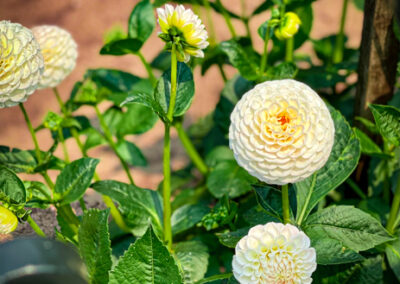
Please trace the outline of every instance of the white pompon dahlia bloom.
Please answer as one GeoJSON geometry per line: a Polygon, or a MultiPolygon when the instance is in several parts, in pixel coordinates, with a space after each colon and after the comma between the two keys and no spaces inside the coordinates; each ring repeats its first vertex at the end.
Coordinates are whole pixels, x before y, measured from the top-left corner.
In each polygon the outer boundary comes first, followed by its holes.
{"type": "Polygon", "coordinates": [[[55,87],[65,79],[72,71],[75,67],[78,54],[77,45],[69,32],[57,26],[45,25],[34,27],[32,30],[36,39],[40,45],[44,59],[45,65],[44,73],[41,79],[39,88],[51,88],[55,87]]]}
{"type": "Polygon", "coordinates": [[[235,107],[231,115],[231,123],[229,131],[229,141],[230,147],[233,151],[238,164],[260,180],[270,184],[281,185],[300,181],[308,177],[314,172],[324,166],[329,157],[334,141],[334,124],[329,111],[322,99],[308,86],[294,80],[277,80],[262,83],[256,86],[242,97],[235,107]]]}
{"type": "Polygon", "coordinates": [[[44,66],[43,57],[38,43],[30,30],[17,23],[12,23],[8,21],[0,21],[0,108],[9,107],[14,106],[27,100],[28,96],[32,94],[37,89],[38,83],[43,72],[44,66]]]}
{"type": "Polygon", "coordinates": [[[175,43],[177,46],[178,61],[189,62],[190,56],[199,57],[204,57],[203,49],[205,49],[209,44],[207,40],[208,36],[207,32],[199,17],[190,9],[185,9],[183,5],[179,5],[174,8],[172,5],[167,4],[164,8],[157,8],[158,20],[161,30],[159,37],[167,43],[167,50],[171,50],[171,43],[175,43]]]}
{"type": "Polygon", "coordinates": [[[270,222],[265,225],[258,225],[250,229],[247,235],[240,240],[236,246],[232,264],[233,273],[236,279],[242,284],[307,284],[312,282],[311,274],[316,270],[316,254],[315,249],[310,247],[310,239],[301,231],[293,225],[270,222]]]}

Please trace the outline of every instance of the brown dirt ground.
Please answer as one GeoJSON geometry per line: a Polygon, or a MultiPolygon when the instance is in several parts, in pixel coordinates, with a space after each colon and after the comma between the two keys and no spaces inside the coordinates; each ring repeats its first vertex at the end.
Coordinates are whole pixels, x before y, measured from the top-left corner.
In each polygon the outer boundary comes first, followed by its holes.
{"type": "MultiPolygon", "coordinates": [[[[104,31],[118,23],[125,28],[131,10],[138,0],[121,0],[117,1],[105,0],[64,0],[60,1],[44,0],[0,0],[0,20],[7,20],[20,23],[27,27],[45,24],[57,25],[71,32],[79,47],[79,56],[76,68],[68,78],[60,84],[59,90],[64,100],[68,98],[74,82],[81,79],[86,69],[101,67],[116,68],[131,72],[140,76],[146,76],[146,72],[139,59],[132,56],[113,57],[99,55],[104,31]]],[[[162,147],[163,127],[159,122],[152,130],[140,136],[129,138],[142,148],[151,166],[144,169],[132,169],[134,178],[138,186],[150,188],[155,188],[161,180],[162,147]]],[[[223,82],[217,69],[213,68],[202,77],[199,70],[195,70],[196,93],[193,104],[186,118],[186,125],[207,114],[214,108],[218,100],[220,92],[223,86],[223,82]]],[[[18,107],[0,109],[0,145],[6,145],[23,149],[32,149],[33,145],[21,113],[18,107]]],[[[311,37],[320,38],[334,33],[338,30],[342,5],[342,1],[334,0],[319,0],[314,3],[314,22],[311,37]]],[[[25,105],[34,125],[38,125],[49,110],[55,111],[59,110],[55,97],[50,90],[38,91],[29,98],[25,105]]],[[[100,147],[90,152],[91,156],[102,159],[98,169],[99,175],[104,179],[115,179],[127,182],[126,176],[112,152],[106,147],[100,147]]],[[[347,19],[345,30],[349,38],[349,46],[358,48],[361,36],[362,13],[349,3],[347,19]]],[[[178,168],[188,161],[175,133],[173,133],[172,156],[174,169],[178,168]]],[[[162,49],[162,43],[154,33],[143,48],[144,55],[150,61],[162,49]]],[[[218,41],[230,39],[230,34],[221,15],[213,14],[218,41]]],[[[252,19],[250,25],[256,49],[262,51],[262,41],[257,34],[257,28],[267,17],[263,14],[252,19]]],[[[42,149],[48,148],[51,144],[50,135],[45,131],[40,131],[38,136],[42,149]]],[[[67,143],[72,159],[80,158],[80,152],[71,138],[67,143]]],[[[240,14],[240,0],[223,0],[224,4],[234,11],[240,14]]],[[[246,0],[247,11],[251,11],[260,4],[262,0],[246,0]]],[[[234,21],[238,34],[244,34],[245,30],[240,22],[234,21]]],[[[93,118],[95,113],[88,107],[79,111],[93,118]]],[[[311,52],[311,47],[308,42],[298,52],[311,52]]],[[[234,69],[227,67],[226,71],[230,77],[234,74],[234,69]]],[[[56,153],[61,156],[61,148],[56,153]]],[[[37,178],[30,175],[29,179],[37,178]]],[[[50,173],[54,179],[55,173],[50,173]]]]}

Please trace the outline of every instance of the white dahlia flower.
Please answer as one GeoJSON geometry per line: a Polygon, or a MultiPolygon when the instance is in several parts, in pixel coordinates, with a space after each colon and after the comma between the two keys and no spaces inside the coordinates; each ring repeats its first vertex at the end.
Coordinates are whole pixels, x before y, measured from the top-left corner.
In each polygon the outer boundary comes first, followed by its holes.
{"type": "Polygon", "coordinates": [[[322,99],[308,86],[294,80],[279,80],[275,81],[268,81],[258,85],[244,95],[235,107],[231,115],[231,123],[229,131],[229,141],[230,147],[233,151],[238,164],[260,180],[270,184],[281,185],[300,181],[308,177],[314,172],[324,166],[330,154],[334,141],[334,124],[329,111],[322,99]]]}
{"type": "Polygon", "coordinates": [[[236,279],[242,284],[305,284],[313,282],[311,276],[316,268],[316,254],[315,249],[310,247],[310,239],[301,231],[292,225],[271,222],[264,225],[258,225],[250,229],[249,233],[239,241],[236,246],[232,264],[233,273],[236,279]]]}
{"type": "Polygon", "coordinates": [[[195,15],[191,9],[185,9],[183,5],[179,5],[175,8],[171,5],[167,4],[164,8],[157,8],[158,20],[162,33],[159,33],[159,37],[167,43],[167,50],[171,51],[172,43],[176,44],[177,50],[177,57],[179,61],[188,62],[191,56],[198,57],[204,57],[203,49],[205,49],[208,45],[208,35],[203,24],[197,15],[195,15]]]}
{"type": "Polygon", "coordinates": [[[18,224],[18,220],[16,216],[8,209],[4,207],[0,206],[0,234],[8,234],[12,232],[16,229],[18,224]]]}
{"type": "Polygon", "coordinates": [[[35,39],[31,31],[19,24],[6,21],[0,21],[0,108],[9,107],[14,106],[25,101],[37,88],[44,66],[43,57],[41,53],[39,44],[35,39]]]}
{"type": "Polygon", "coordinates": [[[72,71],[75,67],[78,54],[76,43],[69,32],[57,26],[44,25],[35,27],[32,30],[36,39],[40,45],[44,59],[45,65],[44,73],[41,79],[39,88],[51,88],[55,87],[65,79],[72,71]]]}

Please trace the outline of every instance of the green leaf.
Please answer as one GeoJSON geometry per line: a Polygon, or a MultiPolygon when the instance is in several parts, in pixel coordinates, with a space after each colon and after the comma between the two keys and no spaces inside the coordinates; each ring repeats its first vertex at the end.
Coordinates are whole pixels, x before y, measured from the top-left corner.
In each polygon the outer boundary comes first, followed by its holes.
{"type": "Polygon", "coordinates": [[[108,227],[109,210],[102,211],[97,209],[89,209],[88,211],[84,212],[81,224],[79,228],[79,248],[80,254],[87,268],[90,279],[90,283],[95,284],[107,284],[109,280],[109,270],[111,270],[112,263],[111,258],[111,245],[108,227]]]}
{"type": "Polygon", "coordinates": [[[33,173],[37,166],[37,162],[36,157],[34,151],[23,151],[16,149],[11,150],[7,147],[0,147],[0,165],[4,166],[8,168],[17,173],[33,173]]]}
{"type": "Polygon", "coordinates": [[[258,204],[264,209],[264,212],[274,218],[278,218],[276,219],[281,220],[283,219],[279,216],[282,216],[282,201],[281,192],[278,190],[270,186],[267,185],[263,186],[254,186],[254,191],[255,189],[258,204]]]}
{"type": "Polygon", "coordinates": [[[156,22],[153,11],[153,7],[149,0],[142,0],[136,5],[131,14],[129,19],[128,26],[128,37],[133,38],[140,40],[141,42],[145,42],[151,34],[155,27],[155,22],[156,22]]]}
{"type": "Polygon", "coordinates": [[[242,228],[235,231],[223,233],[216,234],[221,244],[230,248],[235,248],[237,243],[245,236],[248,234],[249,228],[242,228]]]}
{"type": "Polygon", "coordinates": [[[106,44],[101,48],[100,53],[102,55],[110,55],[119,56],[129,54],[134,54],[139,51],[143,44],[143,42],[137,39],[130,38],[128,39],[117,40],[106,44]]]}
{"type": "Polygon", "coordinates": [[[353,0],[353,3],[358,10],[363,11],[364,9],[364,4],[365,0],[353,0]]]}
{"type": "Polygon", "coordinates": [[[140,149],[134,144],[128,141],[124,140],[120,140],[117,144],[117,151],[120,156],[130,165],[135,166],[140,166],[144,167],[147,166],[147,161],[140,149]]]}
{"type": "Polygon", "coordinates": [[[54,190],[54,200],[62,205],[68,204],[72,202],[77,200],[83,196],[86,190],[89,186],[93,177],[96,167],[99,162],[99,159],[87,158],[81,158],[65,166],[65,167],[57,178],[54,190]]]}
{"type": "Polygon", "coordinates": [[[355,120],[360,122],[363,126],[365,126],[368,131],[374,134],[378,134],[379,132],[374,122],[371,121],[365,118],[358,116],[357,117],[356,115],[355,120]]]}
{"type": "Polygon", "coordinates": [[[174,236],[175,235],[187,230],[191,228],[201,221],[204,215],[205,215],[211,210],[206,205],[197,203],[199,204],[192,204],[194,205],[188,204],[183,206],[174,211],[171,217],[172,232],[174,236]]]}
{"type": "Polygon", "coordinates": [[[245,52],[247,51],[240,46],[237,42],[233,40],[228,40],[230,41],[225,41],[220,43],[219,47],[228,57],[230,62],[240,73],[243,77],[249,80],[254,80],[258,78],[260,72],[258,63],[255,59],[255,54],[251,52],[245,52]]]}
{"type": "Polygon", "coordinates": [[[357,165],[360,154],[360,146],[359,141],[352,130],[350,126],[340,112],[328,105],[333,120],[335,125],[335,139],[330,156],[324,167],[317,171],[310,177],[302,181],[295,183],[296,194],[297,198],[297,221],[299,225],[308,216],[311,211],[318,203],[322,199],[332,190],[336,188],[348,178],[357,165]]]}
{"type": "Polygon", "coordinates": [[[157,115],[148,107],[138,104],[134,103],[127,105],[127,110],[123,114],[122,121],[118,126],[116,135],[119,137],[123,137],[126,135],[142,134],[153,128],[158,119],[157,115]]]}
{"type": "Polygon", "coordinates": [[[106,181],[95,182],[92,186],[93,189],[102,194],[110,197],[119,204],[119,210],[125,218],[127,225],[131,227],[133,232],[136,236],[140,236],[144,234],[149,224],[151,222],[158,235],[162,236],[162,201],[158,192],[152,190],[140,188],[136,186],[110,180],[106,181]]]}
{"type": "Polygon", "coordinates": [[[184,283],[187,284],[193,283],[202,279],[207,271],[209,254],[208,249],[206,245],[199,241],[187,241],[178,243],[174,249],[175,254],[178,262],[183,272],[184,283]]]}
{"type": "Polygon", "coordinates": [[[7,202],[5,203],[24,204],[26,201],[26,197],[27,195],[25,187],[23,183],[14,172],[4,166],[0,166],[0,200],[7,202]]]}
{"type": "MultiPolygon", "coordinates": [[[[194,84],[192,72],[190,68],[184,63],[178,62],[177,71],[177,86],[176,103],[174,111],[174,116],[180,116],[184,114],[189,108],[192,102],[194,94],[194,84]]],[[[162,76],[159,80],[154,94],[154,98],[162,108],[165,114],[167,113],[169,106],[171,86],[171,69],[166,70],[162,76]]]]}
{"type": "Polygon", "coordinates": [[[27,195],[27,202],[25,205],[26,207],[35,208],[40,208],[44,209],[48,208],[51,203],[52,198],[50,189],[44,184],[40,182],[36,181],[24,181],[24,185],[26,189],[27,195]]]}
{"type": "Polygon", "coordinates": [[[156,56],[150,64],[152,68],[157,69],[163,72],[170,68],[171,64],[171,53],[167,51],[163,50],[156,56]]]}
{"type": "Polygon", "coordinates": [[[225,161],[220,163],[214,168],[210,172],[207,178],[207,186],[210,191],[214,197],[219,198],[225,195],[227,195],[232,198],[237,197],[246,193],[252,189],[251,185],[257,182],[257,179],[249,174],[234,161],[225,161]]]}
{"type": "Polygon", "coordinates": [[[133,93],[129,93],[129,94],[126,98],[121,104],[122,105],[133,103],[135,103],[143,105],[150,108],[152,110],[164,121],[167,121],[166,115],[167,113],[164,106],[161,105],[159,101],[156,100],[153,93],[141,92],[131,92],[133,93]]]}
{"type": "Polygon", "coordinates": [[[298,70],[297,66],[293,63],[289,62],[284,62],[275,66],[269,67],[266,72],[267,73],[263,76],[263,80],[273,80],[290,79],[294,78],[297,74],[298,70]]]}
{"type": "Polygon", "coordinates": [[[233,152],[228,146],[218,146],[208,153],[205,159],[205,163],[211,168],[216,166],[219,163],[223,161],[233,161],[235,160],[233,152]]]}
{"type": "Polygon", "coordinates": [[[359,139],[360,143],[361,152],[368,155],[375,156],[383,158],[391,158],[391,156],[382,152],[381,148],[370,138],[364,132],[357,128],[353,127],[353,130],[357,138],[359,139]]]}
{"type": "MultiPolygon", "coordinates": [[[[229,280],[233,278],[232,273],[226,273],[224,274],[220,274],[211,276],[203,279],[195,283],[196,284],[202,284],[207,283],[214,282],[218,280],[221,280],[230,278],[229,280]]],[[[230,282],[228,283],[234,283],[232,282],[228,281],[230,282]]]]}
{"type": "Polygon", "coordinates": [[[90,149],[99,145],[106,144],[107,142],[107,141],[103,136],[103,135],[99,133],[99,131],[93,128],[88,128],[90,129],[85,130],[84,134],[87,136],[84,144],[84,148],[86,151],[90,149]]]}
{"type": "Polygon", "coordinates": [[[400,146],[400,110],[392,106],[371,104],[368,106],[371,110],[375,120],[376,124],[381,135],[385,138],[391,143],[397,146],[400,146]]]}
{"type": "Polygon", "coordinates": [[[382,243],[389,241],[393,239],[382,226],[379,221],[361,210],[350,206],[330,206],[309,216],[303,227],[304,231],[307,235],[313,234],[317,234],[320,236],[325,236],[342,242],[344,246],[357,252],[370,249],[382,243]]]}
{"type": "Polygon", "coordinates": [[[311,246],[316,250],[317,258],[317,263],[322,265],[326,265],[341,264],[355,262],[365,259],[359,254],[353,250],[345,247],[341,241],[328,237],[325,232],[314,231],[310,231],[307,235],[311,241],[311,246]]]}
{"type": "Polygon", "coordinates": [[[399,281],[400,281],[400,236],[398,235],[396,240],[394,242],[386,244],[386,248],[385,251],[388,261],[389,265],[399,281]]]}
{"type": "Polygon", "coordinates": [[[132,245],[129,248],[124,255],[119,261],[115,267],[110,273],[110,284],[133,284],[156,283],[171,283],[178,284],[183,283],[178,267],[175,262],[174,258],[170,254],[165,246],[161,242],[154,233],[152,228],[150,227],[145,234],[132,245]]]}

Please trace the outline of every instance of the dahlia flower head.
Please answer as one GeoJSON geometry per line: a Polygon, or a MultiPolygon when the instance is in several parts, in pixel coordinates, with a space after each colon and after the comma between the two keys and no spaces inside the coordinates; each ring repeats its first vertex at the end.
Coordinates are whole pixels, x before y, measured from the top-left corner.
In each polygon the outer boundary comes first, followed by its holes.
{"type": "Polygon", "coordinates": [[[159,37],[167,43],[167,50],[171,51],[172,43],[176,44],[177,48],[177,59],[183,62],[187,62],[190,60],[190,56],[199,57],[204,57],[204,53],[202,50],[206,48],[209,44],[207,40],[208,36],[207,32],[199,17],[190,9],[185,9],[183,5],[179,5],[174,8],[172,5],[167,4],[164,8],[157,8],[158,20],[161,30],[159,37]]]}
{"type": "Polygon", "coordinates": [[[11,107],[23,102],[27,100],[28,96],[32,94],[37,88],[39,81],[44,69],[44,61],[38,43],[30,30],[17,23],[12,23],[8,21],[0,21],[0,108],[11,107]]]}
{"type": "Polygon", "coordinates": [[[233,274],[236,279],[242,284],[307,284],[312,282],[311,274],[317,269],[315,249],[310,247],[310,239],[301,231],[293,225],[270,222],[265,225],[258,225],[250,229],[247,235],[240,240],[236,246],[232,264],[233,274]]]}
{"type": "Polygon", "coordinates": [[[75,68],[78,55],[77,45],[69,32],[57,26],[45,25],[34,27],[32,30],[36,39],[39,43],[44,59],[45,69],[39,85],[39,89],[49,88],[53,88],[60,84],[73,70],[75,68]]]}
{"type": "Polygon", "coordinates": [[[322,100],[310,87],[296,80],[283,80],[269,81],[259,84],[243,95],[231,114],[231,123],[229,131],[229,144],[239,165],[260,180],[269,184],[283,185],[300,181],[308,177],[323,166],[329,158],[334,141],[335,128],[329,110],[322,100]]]}
{"type": "Polygon", "coordinates": [[[8,234],[12,232],[16,229],[18,224],[18,220],[16,216],[8,209],[4,207],[0,206],[0,234],[8,234]]]}

